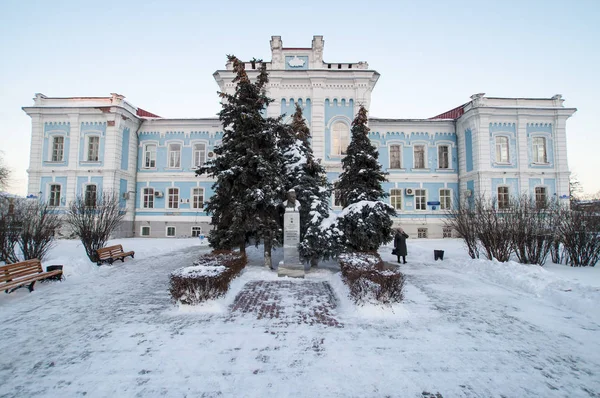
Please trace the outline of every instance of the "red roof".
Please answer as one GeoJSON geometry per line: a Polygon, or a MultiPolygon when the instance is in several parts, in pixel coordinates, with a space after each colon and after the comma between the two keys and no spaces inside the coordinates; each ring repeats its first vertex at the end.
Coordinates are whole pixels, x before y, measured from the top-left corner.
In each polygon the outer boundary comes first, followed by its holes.
{"type": "Polygon", "coordinates": [[[466,104],[464,104],[457,107],[455,108],[438,115],[433,117],[429,118],[429,120],[436,119],[452,119],[456,120],[464,114],[464,108],[466,104]]]}
{"type": "Polygon", "coordinates": [[[147,111],[141,108],[137,108],[136,115],[142,117],[146,117],[159,118],[161,117],[157,115],[147,111]]]}

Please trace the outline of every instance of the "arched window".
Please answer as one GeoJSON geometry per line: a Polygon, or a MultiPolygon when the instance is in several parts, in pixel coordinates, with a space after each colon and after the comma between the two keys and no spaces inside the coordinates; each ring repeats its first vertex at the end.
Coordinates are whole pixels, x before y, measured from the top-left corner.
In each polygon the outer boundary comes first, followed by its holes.
{"type": "Polygon", "coordinates": [[[348,127],[345,123],[341,122],[335,122],[332,127],[332,154],[335,155],[341,156],[346,154],[346,151],[349,144],[349,131],[348,127]]]}

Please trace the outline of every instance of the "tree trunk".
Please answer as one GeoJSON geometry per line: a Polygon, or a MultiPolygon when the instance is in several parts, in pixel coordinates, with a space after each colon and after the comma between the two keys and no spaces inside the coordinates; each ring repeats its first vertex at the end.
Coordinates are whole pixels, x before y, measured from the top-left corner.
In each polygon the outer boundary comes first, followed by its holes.
{"type": "Polygon", "coordinates": [[[318,257],[315,256],[310,259],[310,263],[311,267],[312,267],[316,268],[318,265],[318,257]]]}
{"type": "Polygon", "coordinates": [[[240,254],[245,255],[246,253],[246,249],[245,242],[241,242],[243,243],[240,243],[240,254]]]}
{"type": "Polygon", "coordinates": [[[272,262],[271,250],[272,248],[272,241],[270,235],[266,235],[264,239],[264,266],[273,269],[272,262]]]}

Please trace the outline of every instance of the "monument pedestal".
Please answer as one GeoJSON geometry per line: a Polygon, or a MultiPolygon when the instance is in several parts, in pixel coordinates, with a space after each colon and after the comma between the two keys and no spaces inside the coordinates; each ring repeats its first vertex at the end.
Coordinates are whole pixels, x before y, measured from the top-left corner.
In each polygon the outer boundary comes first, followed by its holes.
{"type": "Polygon", "coordinates": [[[286,211],[284,215],[284,239],[283,252],[284,256],[283,263],[278,266],[278,276],[282,277],[286,276],[290,277],[303,278],[305,274],[304,265],[301,263],[297,246],[298,246],[300,239],[300,215],[296,208],[286,208],[286,211]]]}

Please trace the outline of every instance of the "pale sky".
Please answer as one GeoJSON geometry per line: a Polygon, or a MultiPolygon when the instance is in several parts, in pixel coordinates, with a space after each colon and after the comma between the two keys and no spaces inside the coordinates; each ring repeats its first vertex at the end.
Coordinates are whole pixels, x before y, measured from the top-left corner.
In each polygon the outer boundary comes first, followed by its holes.
{"type": "Polygon", "coordinates": [[[548,97],[562,93],[566,107],[576,107],[578,111],[567,123],[567,140],[570,168],[578,177],[586,193],[600,192],[600,98],[600,1],[552,1],[403,1],[209,1],[60,1],[0,0],[0,139],[0,146],[5,162],[14,171],[10,192],[26,195],[31,121],[20,107],[33,105],[33,95],[39,92],[51,97],[125,95],[128,102],[164,117],[213,117],[219,110],[218,87],[212,76],[213,72],[224,67],[227,53],[243,59],[258,58],[270,60],[269,40],[272,35],[281,35],[285,47],[310,47],[313,35],[324,35],[324,61],[333,63],[365,61],[382,75],[373,93],[370,116],[396,118],[428,118],[467,102],[472,94],[482,92],[495,97],[548,97]]]}

